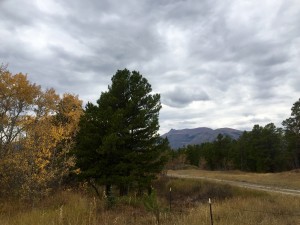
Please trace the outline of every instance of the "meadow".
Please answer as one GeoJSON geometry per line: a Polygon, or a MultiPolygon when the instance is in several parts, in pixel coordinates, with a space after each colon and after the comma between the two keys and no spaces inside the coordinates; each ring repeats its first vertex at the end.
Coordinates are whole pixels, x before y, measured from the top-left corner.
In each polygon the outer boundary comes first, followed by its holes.
{"type": "Polygon", "coordinates": [[[243,224],[252,225],[260,224],[263,225],[291,225],[300,224],[300,198],[287,195],[273,194],[234,187],[228,185],[200,180],[168,178],[162,175],[153,185],[153,193],[150,197],[149,195],[138,196],[133,191],[129,196],[123,197],[115,197],[113,204],[108,205],[108,201],[104,196],[100,198],[95,197],[94,193],[87,187],[77,189],[73,188],[59,191],[55,194],[34,204],[12,199],[0,202],[0,225],[30,225],[34,224],[49,225],[109,225],[113,224],[126,225],[154,224],[169,225],[211,225],[211,220],[208,199],[211,198],[212,202],[212,212],[214,224],[233,225],[243,224]]]}

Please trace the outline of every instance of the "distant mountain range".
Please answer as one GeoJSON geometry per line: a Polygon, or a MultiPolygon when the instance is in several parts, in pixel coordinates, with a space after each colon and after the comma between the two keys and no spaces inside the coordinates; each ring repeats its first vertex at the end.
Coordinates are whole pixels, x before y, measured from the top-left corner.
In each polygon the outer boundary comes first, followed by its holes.
{"type": "Polygon", "coordinates": [[[217,139],[218,134],[221,134],[225,136],[228,136],[234,139],[237,139],[242,135],[243,131],[238,130],[230,128],[222,128],[213,130],[213,129],[205,127],[201,127],[199,128],[178,130],[172,129],[167,133],[161,136],[163,137],[167,137],[170,143],[171,148],[173,149],[177,149],[184,146],[191,145],[201,144],[205,142],[212,142],[217,139]]]}

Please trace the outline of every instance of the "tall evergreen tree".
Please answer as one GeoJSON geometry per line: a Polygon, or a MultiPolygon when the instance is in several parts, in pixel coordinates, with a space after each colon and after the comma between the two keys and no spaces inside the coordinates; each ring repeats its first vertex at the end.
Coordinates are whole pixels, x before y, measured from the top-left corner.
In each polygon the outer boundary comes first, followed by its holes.
{"type": "Polygon", "coordinates": [[[98,105],[88,104],[84,115],[81,120],[80,127],[80,131],[77,137],[77,147],[74,152],[78,159],[77,165],[81,170],[81,176],[85,178],[92,178],[108,186],[117,184],[120,188],[120,194],[126,194],[128,189],[129,185],[142,189],[149,186],[155,175],[161,171],[166,160],[164,151],[168,146],[167,140],[161,138],[158,133],[159,125],[158,117],[161,106],[159,94],[151,94],[152,90],[151,86],[145,78],[138,72],[125,69],[118,71],[112,78],[112,84],[108,87],[108,91],[102,93],[97,102],[98,105]]]}
{"type": "Polygon", "coordinates": [[[294,103],[292,108],[291,109],[291,117],[283,121],[283,123],[287,145],[288,149],[290,153],[291,164],[292,168],[300,168],[300,98],[298,101],[294,103]]]}

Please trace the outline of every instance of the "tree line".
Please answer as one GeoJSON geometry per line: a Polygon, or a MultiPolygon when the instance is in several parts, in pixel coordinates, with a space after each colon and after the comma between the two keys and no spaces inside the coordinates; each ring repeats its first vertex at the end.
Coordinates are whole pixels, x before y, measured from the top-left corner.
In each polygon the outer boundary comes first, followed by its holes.
{"type": "Polygon", "coordinates": [[[219,134],[216,140],[210,143],[204,143],[200,145],[189,145],[179,149],[178,151],[173,151],[173,159],[176,158],[185,157],[185,162],[198,167],[210,170],[223,170],[236,169],[244,171],[259,172],[278,172],[287,170],[298,169],[300,168],[300,99],[294,103],[291,109],[291,116],[282,122],[283,128],[277,128],[272,122],[264,126],[255,125],[251,131],[245,131],[238,140],[219,134]]]}

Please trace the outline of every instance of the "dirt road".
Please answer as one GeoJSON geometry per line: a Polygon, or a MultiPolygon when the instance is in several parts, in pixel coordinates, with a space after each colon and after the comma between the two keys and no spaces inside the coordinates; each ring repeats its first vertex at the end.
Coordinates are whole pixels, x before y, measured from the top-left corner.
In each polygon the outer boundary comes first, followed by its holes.
{"type": "Polygon", "coordinates": [[[234,181],[221,179],[211,178],[203,176],[189,175],[185,175],[173,173],[172,174],[168,173],[167,172],[167,176],[172,177],[190,179],[200,179],[207,180],[215,182],[219,182],[227,184],[234,186],[251,189],[264,191],[274,193],[286,194],[300,197],[300,190],[292,189],[288,189],[276,187],[267,186],[258,184],[248,183],[249,182],[234,181]]]}

